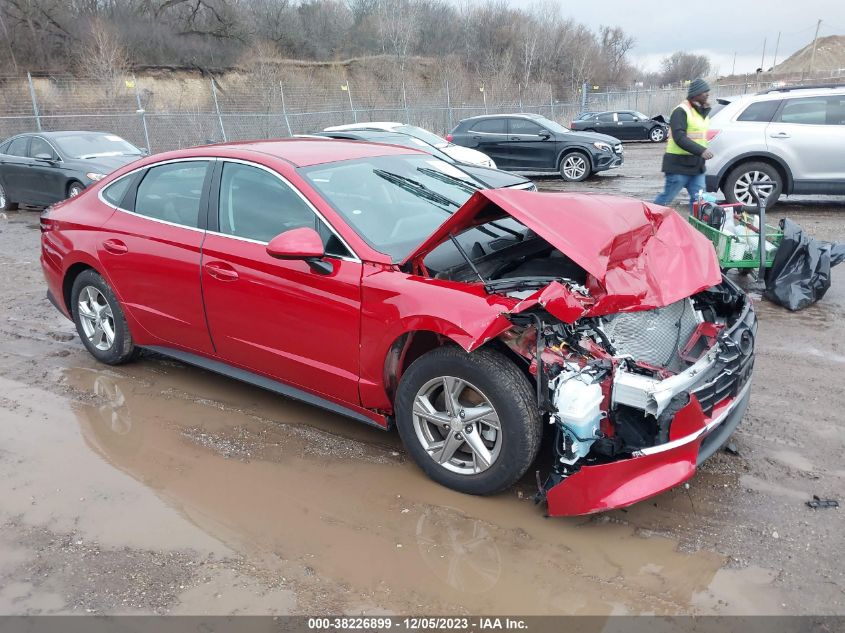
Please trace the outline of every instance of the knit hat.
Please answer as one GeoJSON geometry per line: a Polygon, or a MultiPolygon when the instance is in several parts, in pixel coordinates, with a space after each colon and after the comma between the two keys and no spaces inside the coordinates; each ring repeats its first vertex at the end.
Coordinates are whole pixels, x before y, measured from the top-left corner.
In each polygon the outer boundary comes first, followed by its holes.
{"type": "Polygon", "coordinates": [[[691,99],[703,93],[710,91],[710,86],[704,79],[700,78],[696,78],[690,82],[688,90],[687,98],[691,99]]]}

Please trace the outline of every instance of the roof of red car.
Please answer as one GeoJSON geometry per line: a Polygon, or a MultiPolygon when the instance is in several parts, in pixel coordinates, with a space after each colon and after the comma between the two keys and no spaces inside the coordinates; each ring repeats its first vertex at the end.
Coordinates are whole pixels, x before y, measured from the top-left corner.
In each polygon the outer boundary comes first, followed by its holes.
{"type": "Polygon", "coordinates": [[[286,160],[298,167],[302,167],[338,161],[379,156],[386,156],[422,153],[410,148],[357,141],[330,139],[313,139],[295,138],[293,139],[261,140],[219,144],[211,146],[218,149],[227,149],[246,152],[256,152],[286,160]]]}

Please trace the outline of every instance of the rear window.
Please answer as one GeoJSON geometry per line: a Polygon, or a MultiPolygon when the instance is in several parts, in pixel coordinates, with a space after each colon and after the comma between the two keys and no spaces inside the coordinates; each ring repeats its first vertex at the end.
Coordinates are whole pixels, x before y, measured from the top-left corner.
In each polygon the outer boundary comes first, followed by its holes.
{"type": "Polygon", "coordinates": [[[477,122],[471,127],[472,131],[485,133],[506,134],[506,119],[486,119],[477,122]]]}
{"type": "Polygon", "coordinates": [[[750,104],[737,118],[737,121],[766,122],[770,122],[782,101],[780,100],[769,100],[750,104]]]}
{"type": "Polygon", "coordinates": [[[104,189],[102,194],[104,199],[111,204],[115,206],[119,206],[131,182],[132,178],[130,177],[124,177],[109,185],[104,189]]]}

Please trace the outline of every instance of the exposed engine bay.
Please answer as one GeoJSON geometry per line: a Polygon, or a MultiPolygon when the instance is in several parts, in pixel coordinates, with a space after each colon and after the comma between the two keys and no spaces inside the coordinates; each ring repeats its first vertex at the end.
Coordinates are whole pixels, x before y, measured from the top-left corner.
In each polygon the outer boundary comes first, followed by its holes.
{"type": "MultiPolygon", "coordinates": [[[[630,458],[670,441],[673,419],[694,397],[707,417],[719,403],[738,394],[751,375],[756,324],[747,318],[749,299],[732,283],[724,278],[721,284],[656,309],[624,311],[602,316],[585,316],[569,323],[557,318],[539,304],[521,312],[507,315],[513,326],[497,336],[495,344],[506,346],[522,363],[536,384],[538,406],[547,423],[554,426],[554,466],[539,494],[578,471],[581,467],[630,458]]],[[[564,254],[530,232],[518,240],[508,237],[464,253],[464,262],[435,273],[436,278],[468,282],[481,280],[489,292],[522,300],[555,281],[564,286],[586,307],[593,303],[589,274],[564,254]]]]}

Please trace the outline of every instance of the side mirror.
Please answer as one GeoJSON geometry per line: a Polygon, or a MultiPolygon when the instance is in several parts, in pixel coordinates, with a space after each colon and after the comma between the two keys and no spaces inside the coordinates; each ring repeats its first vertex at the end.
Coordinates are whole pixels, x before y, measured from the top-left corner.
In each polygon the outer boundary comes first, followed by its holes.
{"type": "Polygon", "coordinates": [[[54,163],[56,159],[52,155],[45,153],[38,153],[33,158],[37,160],[50,163],[54,163]]]}
{"type": "Polygon", "coordinates": [[[148,148],[145,147],[141,147],[137,149],[141,150],[140,151],[142,156],[146,156],[150,155],[150,152],[148,148]]]}
{"type": "Polygon", "coordinates": [[[547,140],[551,138],[551,134],[547,131],[544,130],[537,135],[543,140],[547,140]]]}
{"type": "Polygon", "coordinates": [[[325,254],[323,243],[317,231],[309,227],[302,227],[283,232],[275,237],[267,244],[266,251],[273,258],[285,260],[305,260],[314,271],[323,274],[330,274],[333,270],[331,263],[322,260],[325,254]]]}

